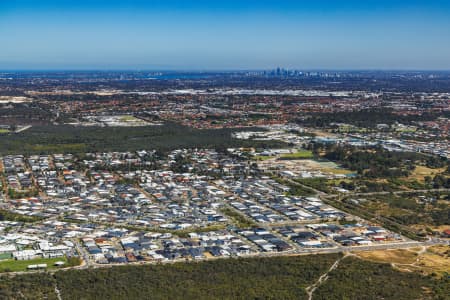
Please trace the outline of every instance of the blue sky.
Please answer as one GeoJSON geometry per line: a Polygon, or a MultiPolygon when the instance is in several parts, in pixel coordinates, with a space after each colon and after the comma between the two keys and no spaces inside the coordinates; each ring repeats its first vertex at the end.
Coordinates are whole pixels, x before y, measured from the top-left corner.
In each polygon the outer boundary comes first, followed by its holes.
{"type": "Polygon", "coordinates": [[[450,70],[450,1],[408,1],[390,0],[330,1],[320,0],[298,1],[243,0],[239,1],[201,0],[194,1],[158,0],[99,1],[73,0],[48,1],[30,0],[0,0],[0,69],[180,69],[187,70],[264,69],[278,66],[302,69],[433,69],[450,70]]]}

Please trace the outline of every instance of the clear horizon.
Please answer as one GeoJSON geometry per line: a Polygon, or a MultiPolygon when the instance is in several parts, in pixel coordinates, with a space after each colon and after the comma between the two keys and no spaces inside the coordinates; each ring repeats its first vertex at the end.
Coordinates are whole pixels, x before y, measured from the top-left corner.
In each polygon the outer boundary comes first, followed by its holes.
{"type": "Polygon", "coordinates": [[[11,69],[0,69],[0,73],[19,72],[92,72],[162,72],[199,73],[242,72],[255,72],[272,71],[279,67],[290,71],[311,72],[362,72],[360,73],[369,72],[418,72],[423,72],[450,73],[450,69],[383,69],[354,69],[344,68],[340,69],[320,68],[315,69],[313,68],[304,69],[300,68],[288,68],[281,66],[276,66],[263,69],[240,69],[236,68],[230,69],[176,69],[178,68],[170,69],[133,69],[129,68],[117,69],[94,69],[82,68],[78,69],[56,68],[47,68],[27,69],[23,68],[11,69]]]}
{"type": "Polygon", "coordinates": [[[68,0],[64,1],[46,0],[40,1],[18,0],[0,3],[0,70],[57,71],[102,71],[137,71],[210,71],[265,70],[280,67],[302,70],[357,71],[450,71],[450,1],[350,0],[288,1],[253,0],[205,1],[155,0],[105,1],[68,0]]]}

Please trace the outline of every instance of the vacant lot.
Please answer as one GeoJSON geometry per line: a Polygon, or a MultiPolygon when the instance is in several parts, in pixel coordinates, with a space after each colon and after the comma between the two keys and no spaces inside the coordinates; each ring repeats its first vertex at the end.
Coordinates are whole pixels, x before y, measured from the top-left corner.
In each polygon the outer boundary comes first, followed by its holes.
{"type": "Polygon", "coordinates": [[[417,165],[410,176],[409,175],[408,179],[416,180],[423,183],[424,181],[426,176],[434,177],[434,176],[443,172],[447,169],[445,168],[439,168],[435,169],[431,168],[425,166],[417,165]]]}
{"type": "Polygon", "coordinates": [[[390,263],[394,267],[401,271],[414,272],[418,272],[429,275],[434,273],[439,276],[442,276],[446,273],[450,273],[450,256],[449,258],[450,251],[449,247],[443,246],[434,246],[427,248],[422,248],[404,249],[381,251],[362,252],[357,254],[358,257],[368,260],[376,262],[390,263]]]}

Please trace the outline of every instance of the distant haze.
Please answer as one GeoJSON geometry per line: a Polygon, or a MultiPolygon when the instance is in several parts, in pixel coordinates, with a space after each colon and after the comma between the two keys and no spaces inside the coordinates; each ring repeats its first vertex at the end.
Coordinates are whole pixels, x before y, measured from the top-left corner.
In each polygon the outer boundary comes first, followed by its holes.
{"type": "Polygon", "coordinates": [[[396,0],[322,1],[216,0],[166,0],[90,1],[82,0],[50,1],[16,0],[12,1],[0,1],[0,69],[175,69],[182,70],[268,69],[277,66],[305,69],[402,69],[450,70],[450,1],[404,1],[396,0]]]}

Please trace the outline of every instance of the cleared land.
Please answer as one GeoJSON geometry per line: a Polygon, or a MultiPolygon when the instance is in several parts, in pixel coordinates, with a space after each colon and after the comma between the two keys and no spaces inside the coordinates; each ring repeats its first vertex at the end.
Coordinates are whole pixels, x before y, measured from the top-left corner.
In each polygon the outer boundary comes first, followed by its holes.
{"type": "Polygon", "coordinates": [[[260,167],[265,169],[269,169],[274,166],[279,166],[283,170],[295,172],[300,172],[304,171],[309,172],[320,172],[324,174],[334,175],[339,174],[347,175],[353,173],[352,171],[342,168],[337,164],[330,161],[310,159],[311,158],[293,159],[278,159],[275,157],[261,157],[262,159],[257,163],[260,167]]]}
{"type": "Polygon", "coordinates": [[[427,248],[401,249],[395,250],[377,251],[363,252],[357,253],[357,256],[364,259],[376,262],[389,263],[398,270],[410,272],[418,272],[429,275],[434,273],[439,276],[442,276],[446,273],[450,273],[450,248],[445,246],[434,246],[427,248]]]}
{"type": "Polygon", "coordinates": [[[64,262],[66,266],[67,264],[67,260],[64,256],[59,258],[39,259],[25,260],[13,260],[15,259],[0,260],[0,272],[11,272],[26,271],[28,266],[31,265],[43,264],[47,264],[47,268],[45,269],[52,269],[57,268],[54,264],[59,261],[60,261],[64,262]]]}
{"type": "Polygon", "coordinates": [[[313,158],[313,154],[311,151],[307,150],[300,150],[294,153],[284,154],[279,157],[282,159],[309,159],[313,158]]]}
{"type": "Polygon", "coordinates": [[[424,181],[426,176],[434,177],[436,175],[445,172],[446,168],[437,168],[435,169],[424,166],[418,165],[416,165],[416,167],[408,178],[409,179],[416,180],[420,182],[424,181]]]}

